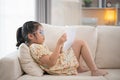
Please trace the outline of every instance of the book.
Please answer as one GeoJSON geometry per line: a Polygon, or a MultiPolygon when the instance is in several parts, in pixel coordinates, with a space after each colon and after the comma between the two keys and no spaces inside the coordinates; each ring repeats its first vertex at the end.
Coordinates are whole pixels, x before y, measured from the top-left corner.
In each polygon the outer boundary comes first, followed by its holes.
{"type": "Polygon", "coordinates": [[[72,45],[74,41],[76,32],[76,29],[74,28],[67,28],[65,31],[67,37],[67,41],[64,43],[63,47],[63,51],[65,51],[69,49],[72,45]]]}

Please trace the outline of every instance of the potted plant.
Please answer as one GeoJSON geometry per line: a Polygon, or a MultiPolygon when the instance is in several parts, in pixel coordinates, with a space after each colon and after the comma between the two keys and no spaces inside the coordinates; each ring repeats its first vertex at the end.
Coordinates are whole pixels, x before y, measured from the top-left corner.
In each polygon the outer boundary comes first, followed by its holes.
{"type": "Polygon", "coordinates": [[[85,5],[85,7],[90,7],[92,2],[92,0],[83,0],[83,1],[85,5]]]}

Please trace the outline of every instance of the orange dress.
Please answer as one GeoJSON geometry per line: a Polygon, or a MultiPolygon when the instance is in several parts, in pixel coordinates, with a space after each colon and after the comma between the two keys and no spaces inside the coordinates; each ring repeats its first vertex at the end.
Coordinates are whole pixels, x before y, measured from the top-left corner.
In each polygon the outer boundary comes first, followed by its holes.
{"type": "MultiPolygon", "coordinates": [[[[44,70],[45,70],[47,73],[52,74],[56,75],[54,74],[59,75],[71,75],[78,74],[77,69],[79,65],[79,64],[76,57],[73,52],[72,48],[68,49],[70,50],[64,51],[64,52],[60,54],[60,56],[57,60],[56,64],[53,66],[49,68],[47,66],[43,66],[39,64],[38,65],[44,70]]],[[[44,55],[51,55],[52,53],[46,46],[38,44],[33,44],[29,47],[30,49],[30,51],[33,58],[37,63],[39,62],[39,58],[40,58],[44,55]]]]}

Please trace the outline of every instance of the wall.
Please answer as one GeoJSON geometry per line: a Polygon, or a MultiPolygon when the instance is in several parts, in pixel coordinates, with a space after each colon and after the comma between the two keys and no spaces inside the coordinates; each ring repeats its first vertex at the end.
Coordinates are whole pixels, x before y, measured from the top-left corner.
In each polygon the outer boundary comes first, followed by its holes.
{"type": "Polygon", "coordinates": [[[51,14],[51,24],[56,25],[77,25],[81,24],[81,5],[80,0],[52,0],[51,4],[52,2],[51,9],[52,9],[51,14]]]}

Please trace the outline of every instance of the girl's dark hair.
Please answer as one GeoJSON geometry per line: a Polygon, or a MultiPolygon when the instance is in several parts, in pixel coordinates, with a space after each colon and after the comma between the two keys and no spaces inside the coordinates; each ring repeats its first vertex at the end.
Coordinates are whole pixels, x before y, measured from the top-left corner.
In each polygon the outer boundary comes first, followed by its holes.
{"type": "Polygon", "coordinates": [[[23,26],[18,28],[16,34],[17,42],[16,46],[19,47],[21,43],[27,43],[31,40],[28,39],[28,34],[31,33],[35,32],[38,28],[38,26],[43,26],[39,23],[34,21],[29,21],[25,23],[24,22],[23,26]]]}

